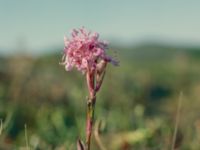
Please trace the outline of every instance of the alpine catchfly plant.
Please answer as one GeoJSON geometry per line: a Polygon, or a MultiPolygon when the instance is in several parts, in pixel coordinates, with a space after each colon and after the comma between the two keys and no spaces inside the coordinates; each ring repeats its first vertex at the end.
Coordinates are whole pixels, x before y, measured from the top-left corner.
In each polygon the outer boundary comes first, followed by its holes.
{"type": "Polygon", "coordinates": [[[79,139],[77,145],[78,150],[90,150],[90,144],[91,140],[92,130],[94,119],[94,113],[96,98],[96,96],[101,87],[105,75],[107,63],[110,63],[114,65],[118,65],[118,61],[107,55],[108,45],[107,41],[103,41],[99,40],[99,34],[95,32],[94,33],[90,32],[89,32],[83,27],[84,28],[77,29],[73,29],[72,33],[71,34],[71,38],[64,37],[64,52],[61,64],[64,65],[66,70],[69,71],[74,68],[75,68],[79,71],[81,71],[83,75],[85,75],[87,83],[88,93],[89,95],[87,99],[87,106],[86,129],[86,141],[84,145],[79,139]]]}

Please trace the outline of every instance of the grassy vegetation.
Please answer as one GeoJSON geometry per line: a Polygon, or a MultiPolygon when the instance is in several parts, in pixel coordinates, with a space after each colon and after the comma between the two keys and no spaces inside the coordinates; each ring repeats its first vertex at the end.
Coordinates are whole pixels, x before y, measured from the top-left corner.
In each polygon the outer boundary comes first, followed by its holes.
{"type": "MultiPolygon", "coordinates": [[[[96,114],[96,122],[101,121],[101,125],[96,123],[96,138],[100,140],[103,146],[108,150],[167,150],[171,148],[177,109],[179,93],[182,91],[182,106],[180,112],[180,121],[178,127],[175,146],[182,150],[195,150],[200,149],[200,108],[199,110],[200,102],[200,48],[195,48],[175,47],[151,44],[147,44],[131,48],[112,47],[117,50],[117,56],[120,61],[120,67],[114,67],[110,65],[107,69],[106,75],[102,89],[97,97],[96,114]]],[[[75,71],[68,73],[58,64],[61,59],[61,55],[55,54],[48,54],[38,57],[34,57],[19,55],[0,58],[0,117],[3,123],[2,130],[0,137],[0,149],[6,150],[17,149],[26,149],[26,141],[31,149],[40,150],[49,150],[53,149],[60,150],[72,150],[76,149],[76,140],[80,137],[84,139],[85,122],[86,112],[86,102],[87,90],[82,75],[75,71]],[[25,123],[27,126],[27,142],[25,136],[25,123]]],[[[92,149],[96,150],[100,149],[94,137],[92,143],[92,149]]]]}

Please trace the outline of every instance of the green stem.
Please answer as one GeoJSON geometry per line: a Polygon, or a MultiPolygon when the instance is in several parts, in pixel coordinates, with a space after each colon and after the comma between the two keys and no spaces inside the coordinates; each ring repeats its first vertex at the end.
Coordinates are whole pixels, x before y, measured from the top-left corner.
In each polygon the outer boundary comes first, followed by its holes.
{"type": "Polygon", "coordinates": [[[91,98],[88,98],[87,105],[87,116],[86,131],[86,150],[90,150],[90,146],[91,140],[92,130],[94,119],[94,114],[95,106],[96,98],[95,96],[91,98]]]}

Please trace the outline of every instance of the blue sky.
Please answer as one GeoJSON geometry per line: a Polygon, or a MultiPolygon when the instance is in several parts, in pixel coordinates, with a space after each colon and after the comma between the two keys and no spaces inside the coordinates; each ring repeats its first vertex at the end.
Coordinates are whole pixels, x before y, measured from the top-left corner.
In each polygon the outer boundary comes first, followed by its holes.
{"type": "Polygon", "coordinates": [[[0,51],[3,49],[14,51],[20,44],[20,43],[31,50],[38,51],[42,49],[47,49],[51,47],[63,46],[63,36],[68,33],[73,28],[84,26],[90,30],[99,32],[104,39],[115,39],[115,41],[127,43],[136,42],[146,40],[158,40],[177,43],[196,44],[200,43],[200,0],[78,0],[21,0],[0,0],[0,51]]]}

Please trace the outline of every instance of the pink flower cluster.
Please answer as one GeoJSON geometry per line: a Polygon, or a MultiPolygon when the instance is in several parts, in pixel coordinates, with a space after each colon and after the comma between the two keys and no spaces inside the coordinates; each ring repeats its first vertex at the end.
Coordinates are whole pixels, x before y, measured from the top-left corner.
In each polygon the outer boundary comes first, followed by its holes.
{"type": "Polygon", "coordinates": [[[110,62],[115,65],[119,63],[106,54],[106,51],[108,47],[108,43],[104,41],[100,41],[99,38],[99,34],[95,32],[95,33],[88,32],[85,28],[82,28],[78,30],[74,29],[71,34],[71,40],[66,37],[64,37],[64,45],[65,43],[63,60],[62,64],[66,66],[65,67],[67,71],[71,70],[74,66],[78,70],[82,72],[82,73],[86,73],[88,71],[95,70],[98,65],[102,60],[106,62],[110,62]]]}

